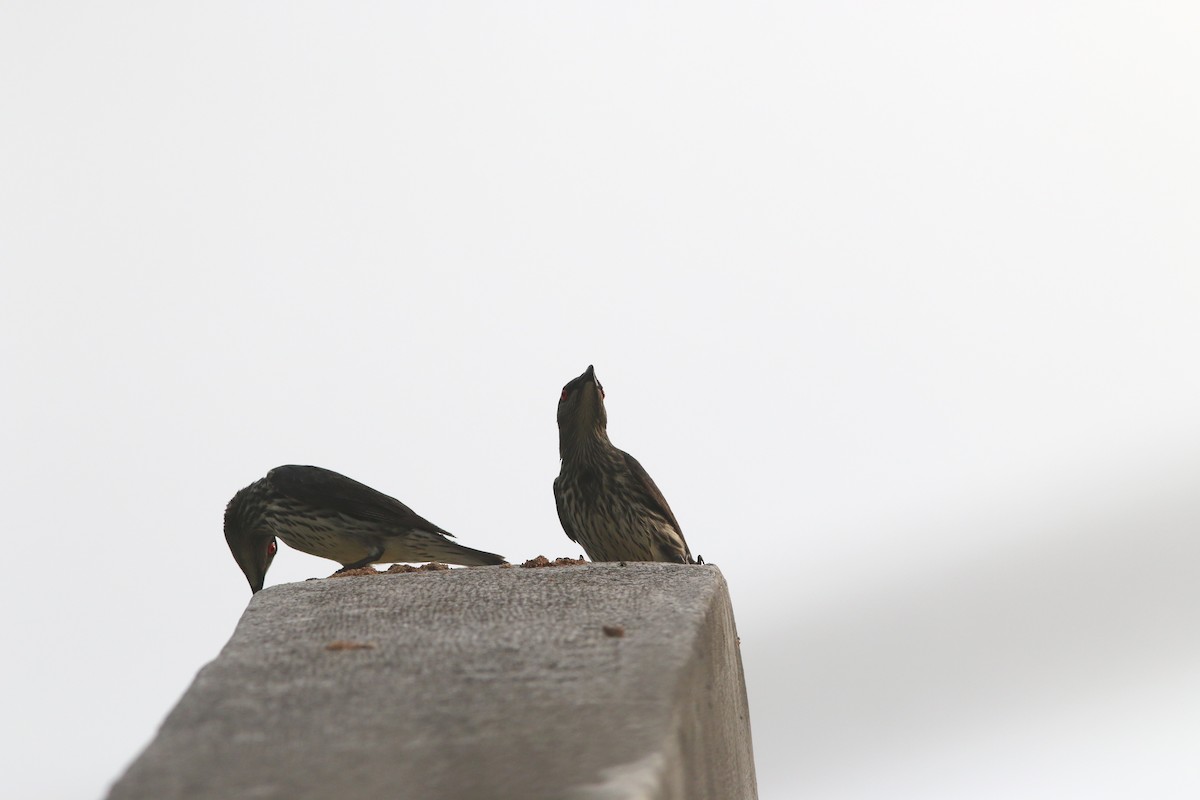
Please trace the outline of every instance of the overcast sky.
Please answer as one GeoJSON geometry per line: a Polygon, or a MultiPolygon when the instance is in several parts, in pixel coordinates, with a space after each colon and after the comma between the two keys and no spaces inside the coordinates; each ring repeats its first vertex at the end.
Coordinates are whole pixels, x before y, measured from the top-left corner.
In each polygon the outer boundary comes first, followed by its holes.
{"type": "MultiPolygon", "coordinates": [[[[638,456],[670,500],[691,546],[727,576],[742,640],[761,793],[766,798],[1193,798],[1200,794],[1200,368],[1200,54],[1200,5],[1041,1],[1036,3],[153,3],[8,2],[0,13],[0,346],[3,350],[3,495],[10,568],[1,590],[9,624],[2,669],[4,784],[15,798],[98,798],[139,751],[199,669],[224,645],[251,595],[221,536],[221,511],[234,492],[280,463],[322,464],[395,495],[469,545],[518,559],[579,554],[559,529],[550,488],[558,469],[555,407],[561,385],[593,363],[606,389],[612,441],[638,456]]],[[[267,585],[327,574],[337,565],[283,548],[267,585]]]]}

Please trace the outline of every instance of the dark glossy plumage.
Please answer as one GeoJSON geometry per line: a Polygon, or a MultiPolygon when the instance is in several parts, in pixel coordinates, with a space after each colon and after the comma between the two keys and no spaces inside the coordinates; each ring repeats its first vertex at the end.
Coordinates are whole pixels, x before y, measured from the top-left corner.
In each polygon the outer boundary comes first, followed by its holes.
{"type": "Polygon", "coordinates": [[[274,555],[276,536],[295,549],[341,563],[346,570],[377,563],[439,561],[452,564],[479,565],[504,563],[504,557],[460,545],[447,538],[454,536],[420,516],[398,500],[336,472],[315,466],[286,465],[271,470],[264,478],[239,491],[229,503],[225,515],[225,535],[231,551],[255,592],[260,589],[274,555]]]}
{"type": "Polygon", "coordinates": [[[447,536],[454,536],[418,515],[400,501],[368,486],[334,471],[314,466],[285,465],[271,469],[265,478],[274,490],[298,503],[326,512],[334,512],[356,520],[376,523],[395,529],[417,529],[434,532],[447,536]]]}
{"type": "Polygon", "coordinates": [[[596,378],[593,367],[589,368],[563,388],[558,407],[561,468],[553,487],[560,523],[569,537],[580,544],[592,561],[659,561],[695,563],[674,514],[662,493],[641,464],[631,455],[613,446],[607,437],[603,387],[596,378]]]}

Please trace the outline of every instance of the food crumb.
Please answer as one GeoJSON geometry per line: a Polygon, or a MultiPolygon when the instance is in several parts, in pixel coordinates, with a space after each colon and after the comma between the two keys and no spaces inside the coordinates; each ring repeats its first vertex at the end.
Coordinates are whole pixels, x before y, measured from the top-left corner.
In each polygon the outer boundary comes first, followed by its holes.
{"type": "Polygon", "coordinates": [[[379,572],[372,566],[369,565],[351,570],[340,570],[328,577],[333,578],[338,578],[364,576],[375,575],[379,572]]]}
{"type": "Polygon", "coordinates": [[[537,568],[567,566],[581,565],[587,563],[583,558],[575,559],[567,557],[560,557],[552,561],[542,555],[540,555],[532,559],[528,560],[520,565],[524,568],[537,568]]]}
{"type": "Polygon", "coordinates": [[[445,571],[450,569],[448,565],[438,562],[428,562],[430,563],[418,566],[414,566],[407,564],[393,564],[388,568],[387,573],[403,573],[424,572],[445,571]]]}
{"type": "Polygon", "coordinates": [[[617,625],[603,625],[602,630],[606,636],[616,638],[622,638],[625,634],[625,630],[623,626],[617,625]]]}

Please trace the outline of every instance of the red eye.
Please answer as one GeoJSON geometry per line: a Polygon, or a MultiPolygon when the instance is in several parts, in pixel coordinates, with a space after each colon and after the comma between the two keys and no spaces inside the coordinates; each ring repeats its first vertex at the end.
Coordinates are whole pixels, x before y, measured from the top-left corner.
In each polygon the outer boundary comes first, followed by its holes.
{"type": "Polygon", "coordinates": [[[566,400],[568,396],[568,390],[564,387],[561,394],[560,401],[561,402],[566,400]]]}
{"type": "Polygon", "coordinates": [[[272,557],[276,554],[278,549],[276,540],[272,539],[267,548],[267,553],[268,557],[272,557]]]}

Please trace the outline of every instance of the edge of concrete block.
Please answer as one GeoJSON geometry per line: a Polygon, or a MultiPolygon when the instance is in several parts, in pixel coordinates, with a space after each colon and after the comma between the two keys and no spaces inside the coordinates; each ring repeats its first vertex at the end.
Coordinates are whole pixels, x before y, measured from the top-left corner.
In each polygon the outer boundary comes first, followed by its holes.
{"type": "Polygon", "coordinates": [[[747,700],[733,612],[723,575],[715,567],[631,563],[533,569],[491,567],[305,582],[274,587],[255,595],[221,654],[203,669],[145,750],[113,786],[108,799],[305,798],[569,798],[573,800],[748,798],[757,797],[747,700]]]}

